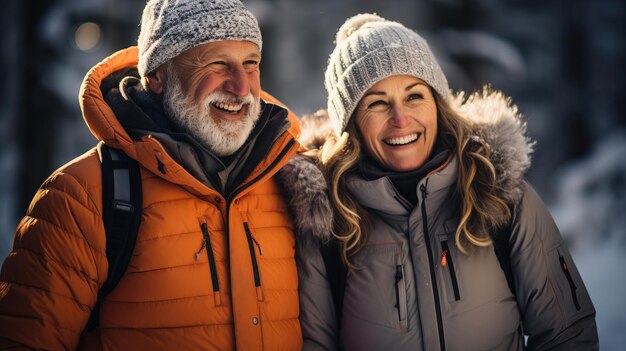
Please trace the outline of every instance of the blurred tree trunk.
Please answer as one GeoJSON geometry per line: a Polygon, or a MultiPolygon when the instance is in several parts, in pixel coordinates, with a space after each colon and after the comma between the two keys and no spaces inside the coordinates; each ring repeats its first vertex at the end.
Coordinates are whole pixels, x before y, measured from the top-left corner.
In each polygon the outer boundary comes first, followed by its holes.
{"type": "Polygon", "coordinates": [[[59,102],[40,83],[41,72],[45,70],[52,54],[40,37],[38,27],[53,1],[30,0],[23,0],[19,2],[20,29],[22,41],[19,46],[19,85],[17,113],[18,114],[17,135],[19,144],[20,156],[18,175],[18,215],[22,215],[26,209],[37,189],[50,172],[55,128],[55,123],[59,109],[59,102]]]}
{"type": "Polygon", "coordinates": [[[18,192],[16,188],[17,180],[17,167],[18,163],[15,131],[17,120],[18,91],[20,83],[17,74],[17,70],[21,64],[18,57],[19,39],[20,34],[19,29],[18,4],[14,2],[7,2],[0,13],[0,24],[4,27],[0,34],[0,44],[3,49],[0,59],[0,75],[2,79],[0,83],[0,173],[2,177],[0,181],[0,262],[10,250],[15,224],[17,223],[16,198],[18,192]]]}

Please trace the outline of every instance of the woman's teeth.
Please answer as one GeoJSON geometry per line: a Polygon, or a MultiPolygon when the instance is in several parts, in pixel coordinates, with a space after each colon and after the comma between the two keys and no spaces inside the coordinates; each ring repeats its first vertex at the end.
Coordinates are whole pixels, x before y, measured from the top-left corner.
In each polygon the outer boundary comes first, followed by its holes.
{"type": "Polygon", "coordinates": [[[383,140],[386,144],[393,145],[403,145],[408,144],[418,139],[418,135],[419,134],[415,133],[406,136],[394,138],[385,139],[383,140]]]}

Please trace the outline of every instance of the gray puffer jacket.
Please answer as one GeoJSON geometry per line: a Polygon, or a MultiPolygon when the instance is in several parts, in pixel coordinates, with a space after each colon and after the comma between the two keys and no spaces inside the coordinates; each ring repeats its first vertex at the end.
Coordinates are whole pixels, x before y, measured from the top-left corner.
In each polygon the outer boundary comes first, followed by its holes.
{"type": "Polygon", "coordinates": [[[450,160],[445,167],[421,180],[417,187],[418,205],[408,209],[387,177],[369,181],[353,176],[347,179],[348,192],[369,212],[372,226],[365,248],[352,258],[359,269],[347,274],[340,329],[337,324],[331,291],[319,245],[329,239],[332,216],[325,193],[325,183],[318,169],[306,158],[294,158],[289,166],[297,169],[299,177],[284,180],[295,210],[296,226],[300,232],[298,243],[301,321],[305,350],[336,350],[338,338],[346,350],[522,350],[524,339],[520,332],[520,322],[527,337],[527,350],[598,350],[598,340],[593,305],[566,246],[550,214],[532,187],[522,180],[529,165],[532,145],[525,136],[525,128],[516,111],[501,94],[493,94],[471,99],[462,106],[468,117],[477,121],[476,137],[484,138],[494,150],[492,161],[497,168],[498,180],[504,192],[499,195],[514,207],[510,240],[510,258],[516,285],[515,295],[511,291],[492,247],[471,249],[467,255],[460,252],[454,244],[454,232],[459,221],[450,202],[458,171],[456,159],[450,160]]]}

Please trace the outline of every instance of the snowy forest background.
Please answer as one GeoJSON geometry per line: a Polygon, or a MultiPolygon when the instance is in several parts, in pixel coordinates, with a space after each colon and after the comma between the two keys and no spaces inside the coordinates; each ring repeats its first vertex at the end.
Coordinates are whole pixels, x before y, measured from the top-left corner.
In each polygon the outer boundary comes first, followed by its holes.
{"type": "MultiPolygon", "coordinates": [[[[419,32],[430,44],[454,90],[476,91],[487,83],[511,96],[528,122],[529,134],[537,143],[529,179],[548,205],[569,245],[596,307],[602,350],[619,350],[626,344],[626,308],[622,300],[626,293],[626,193],[625,34],[626,0],[384,0],[243,0],[259,20],[264,38],[262,73],[263,87],[288,105],[298,114],[311,113],[325,105],[323,74],[337,29],[347,17],[362,12],[375,12],[386,18],[398,21],[419,32]]],[[[78,105],[77,94],[83,77],[90,67],[114,51],[134,44],[138,35],[140,14],[146,0],[8,0],[0,13],[0,170],[0,261],[9,253],[15,228],[39,185],[53,170],[92,147],[96,142],[84,123],[78,105]]]]}

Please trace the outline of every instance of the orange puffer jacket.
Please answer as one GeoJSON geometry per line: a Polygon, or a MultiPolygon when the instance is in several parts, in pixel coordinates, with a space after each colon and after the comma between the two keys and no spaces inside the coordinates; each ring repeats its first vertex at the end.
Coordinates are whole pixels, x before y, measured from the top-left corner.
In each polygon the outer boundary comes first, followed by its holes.
{"type": "MultiPolygon", "coordinates": [[[[6,259],[0,273],[0,349],[12,345],[39,349],[138,350],[297,350],[302,345],[298,305],[297,274],[294,256],[295,240],[289,215],[275,174],[296,151],[299,145],[295,140],[299,128],[296,116],[289,112],[291,127],[275,141],[267,156],[252,172],[229,200],[196,179],[170,157],[160,142],[149,135],[133,141],[102,97],[100,87],[101,81],[111,73],[137,64],[137,48],[128,48],[104,60],[88,73],[81,89],[80,102],[84,117],[92,133],[107,145],[121,149],[140,164],[143,187],[143,211],[137,242],[127,271],[117,286],[105,299],[101,307],[99,328],[87,333],[82,332],[97,298],[98,290],[106,280],[108,266],[105,253],[105,237],[102,216],[102,190],[99,155],[95,148],[60,168],[42,185],[17,229],[13,250],[6,259]],[[210,238],[215,267],[211,267],[204,235],[210,238]],[[166,173],[158,170],[159,160],[166,173]]],[[[276,103],[275,99],[263,92],[262,99],[276,103]]]]}

